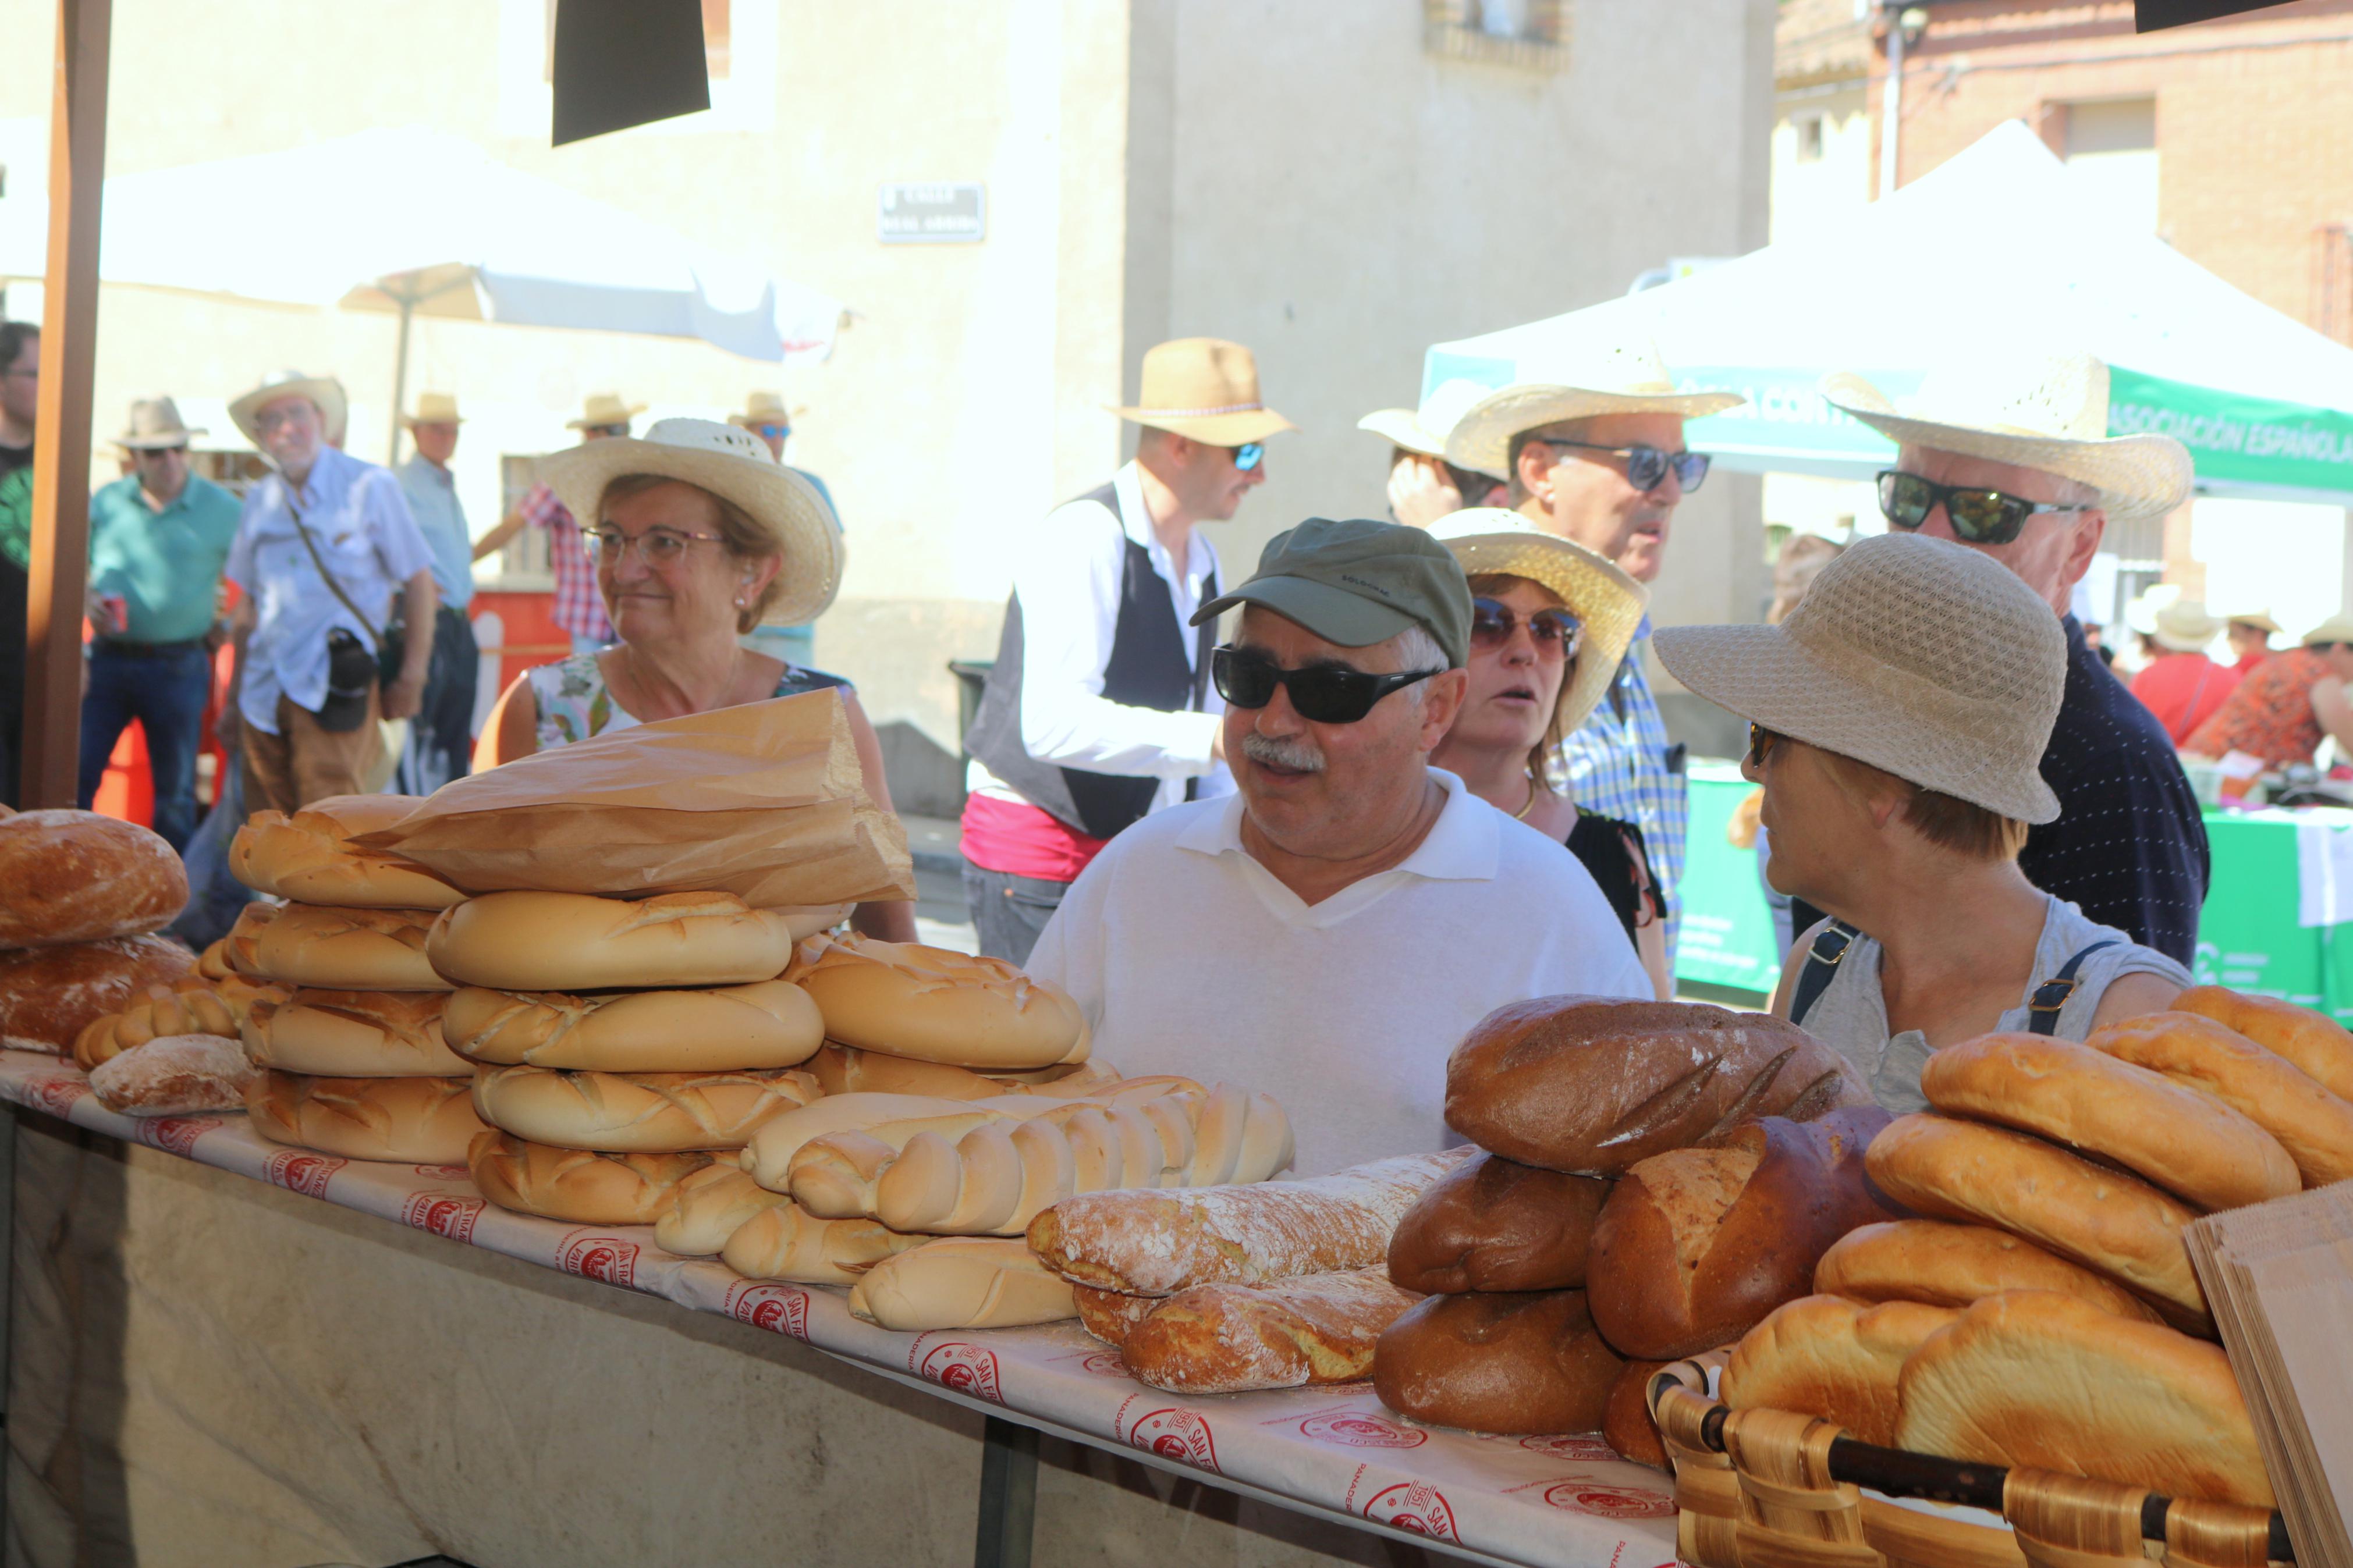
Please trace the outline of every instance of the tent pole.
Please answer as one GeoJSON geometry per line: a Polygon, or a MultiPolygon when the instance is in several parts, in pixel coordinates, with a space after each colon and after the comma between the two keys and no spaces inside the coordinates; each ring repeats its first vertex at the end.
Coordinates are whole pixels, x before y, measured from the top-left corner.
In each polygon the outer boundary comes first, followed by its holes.
{"type": "Polygon", "coordinates": [[[410,334],[416,298],[410,291],[401,294],[396,350],[393,403],[387,447],[387,467],[396,467],[398,462],[408,363],[410,334]]]}
{"type": "Polygon", "coordinates": [[[111,0],[58,0],[50,146],[49,222],[34,458],[25,684],[19,803],[27,807],[70,807],[77,804],[83,606],[87,585],[90,477],[100,221],[111,0]]]}
{"type": "Polygon", "coordinates": [[[1905,34],[1901,0],[1888,0],[1883,12],[1889,25],[1886,37],[1888,73],[1883,94],[1883,126],[1879,195],[1882,200],[1893,195],[1898,186],[1902,108],[1902,83],[1905,66],[1905,34]]]}

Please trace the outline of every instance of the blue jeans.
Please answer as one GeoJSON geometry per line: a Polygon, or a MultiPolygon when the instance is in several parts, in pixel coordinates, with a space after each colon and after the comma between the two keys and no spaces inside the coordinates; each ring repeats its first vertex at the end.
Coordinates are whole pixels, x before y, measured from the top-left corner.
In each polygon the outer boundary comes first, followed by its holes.
{"type": "Polygon", "coordinates": [[[142,724],[153,777],[154,830],[177,851],[185,850],[198,824],[194,773],[202,717],[210,692],[213,669],[211,658],[201,646],[153,656],[117,650],[99,642],[89,655],[90,685],[83,701],[79,770],[79,802],[89,810],[120,735],[133,719],[142,724]]]}
{"type": "Polygon", "coordinates": [[[997,872],[975,866],[967,860],[962,872],[968,910],[975,922],[977,950],[984,955],[1003,959],[1018,966],[1027,963],[1040,935],[1059,907],[1071,884],[997,872]]]}

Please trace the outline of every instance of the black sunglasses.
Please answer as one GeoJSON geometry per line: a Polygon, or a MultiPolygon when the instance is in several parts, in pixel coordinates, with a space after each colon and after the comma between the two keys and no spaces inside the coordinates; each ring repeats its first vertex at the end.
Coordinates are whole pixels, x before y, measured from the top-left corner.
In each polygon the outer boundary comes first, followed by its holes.
{"type": "Polygon", "coordinates": [[[1749,725],[1749,746],[1746,760],[1747,765],[1761,769],[1771,748],[1781,738],[1778,733],[1751,721],[1749,725]]]}
{"type": "MultiPolygon", "coordinates": [[[[1540,652],[1558,651],[1564,658],[1573,657],[1581,640],[1581,621],[1566,608],[1547,607],[1525,617],[1532,638],[1540,652]]],[[[1489,597],[1473,597],[1471,634],[1473,646],[1491,647],[1509,640],[1522,619],[1512,607],[1489,597]]]]}
{"type": "Polygon", "coordinates": [[[1349,724],[1362,721],[1386,696],[1437,674],[1439,669],[1381,675],[1333,665],[1284,670],[1261,654],[1225,645],[1212,651],[1212,676],[1217,689],[1228,705],[1243,710],[1259,710],[1270,703],[1278,686],[1288,691],[1293,707],[1303,719],[1314,723],[1349,724]]]}
{"type": "Polygon", "coordinates": [[[2031,516],[2092,510],[2086,506],[2036,502],[1988,488],[1943,485],[1912,473],[1887,469],[1877,476],[1879,501],[1884,517],[1893,526],[1909,531],[1918,529],[1941,503],[1958,539],[1970,543],[2002,544],[2016,541],[2031,516]]]}
{"type": "Polygon", "coordinates": [[[1701,487],[1709,471],[1712,458],[1706,454],[1686,450],[1672,453],[1643,443],[1620,447],[1556,437],[1536,437],[1531,439],[1554,448],[1566,447],[1600,452],[1624,458],[1626,478],[1639,490],[1649,491],[1662,483],[1672,467],[1683,491],[1693,491],[1701,487]]]}

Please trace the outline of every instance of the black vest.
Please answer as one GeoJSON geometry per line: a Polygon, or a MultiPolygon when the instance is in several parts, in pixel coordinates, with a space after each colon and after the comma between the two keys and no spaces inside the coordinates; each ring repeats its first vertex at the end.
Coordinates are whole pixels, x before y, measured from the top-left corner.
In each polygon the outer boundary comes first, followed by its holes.
{"type": "MultiPolygon", "coordinates": [[[[1146,816],[1160,783],[1156,777],[1109,774],[1043,763],[1029,755],[1021,735],[1020,707],[1024,658],[1023,616],[1018,591],[1008,600],[998,652],[965,743],[966,751],[1001,782],[1057,819],[1091,837],[1107,838],[1146,816]]],[[[1162,711],[1200,710],[1208,687],[1215,622],[1206,623],[1196,631],[1196,657],[1189,666],[1169,586],[1153,568],[1147,548],[1126,536],[1113,485],[1107,484],[1080,499],[1104,506],[1122,538],[1123,567],[1113,639],[1101,695],[1112,703],[1162,711]]],[[[1218,595],[1214,573],[1205,585],[1204,604],[1218,595]]]]}

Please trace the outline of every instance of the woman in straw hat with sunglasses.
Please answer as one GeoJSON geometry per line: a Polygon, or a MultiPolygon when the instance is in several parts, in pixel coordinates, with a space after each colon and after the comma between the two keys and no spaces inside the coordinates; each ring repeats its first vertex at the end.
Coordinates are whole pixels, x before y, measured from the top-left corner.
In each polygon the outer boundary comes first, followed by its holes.
{"type": "Polygon", "coordinates": [[[1993,1030],[2018,1030],[2080,1040],[2102,1023],[2164,1008],[2190,979],[2179,963],[2035,887],[2017,865],[2028,826],[2055,819],[2060,804],[2038,771],[2067,679],[2067,639],[2045,602],[1994,560],[1945,540],[1892,535],[1862,541],[1830,564],[1784,625],[1671,628],[1657,635],[1661,662],[1690,689],[1751,721],[1752,744],[1743,773],[1765,788],[1761,819],[1772,837],[1771,884],[1828,912],[1786,972],[1773,1008],[1847,1055],[1891,1111],[1924,1110],[1918,1074],[1931,1050],[1993,1030]]]}
{"type": "Polygon", "coordinates": [[[1455,773],[1478,797],[1567,847],[1585,867],[1626,930],[1661,1000],[1672,997],[1664,938],[1663,906],[1638,826],[1581,811],[1547,776],[1559,743],[1601,700],[1642,619],[1648,594],[1615,565],[1578,545],[1546,533],[1517,513],[1499,508],[1472,508],[1439,519],[1429,529],[1463,567],[1472,598],[1467,692],[1458,716],[1432,756],[1432,764],[1455,773]]]}
{"type": "MultiPolygon", "coordinates": [[[[841,690],[869,795],[883,811],[892,810],[878,741],[847,682],[836,676],[790,664],[742,647],[739,639],[764,621],[810,622],[830,605],[838,590],[844,554],[839,532],[814,489],[775,458],[756,436],[731,425],[676,417],[657,422],[641,439],[616,437],[584,444],[547,460],[545,480],[571,514],[586,520],[583,537],[617,640],[611,647],[527,670],[501,697],[493,731],[499,762],[636,724],[827,689],[841,690]]],[[[916,939],[912,906],[893,900],[859,905],[852,924],[866,933],[896,942],[916,939]]]]}

